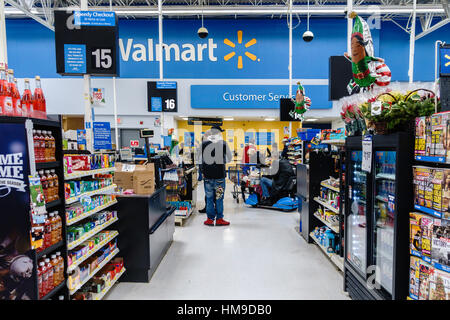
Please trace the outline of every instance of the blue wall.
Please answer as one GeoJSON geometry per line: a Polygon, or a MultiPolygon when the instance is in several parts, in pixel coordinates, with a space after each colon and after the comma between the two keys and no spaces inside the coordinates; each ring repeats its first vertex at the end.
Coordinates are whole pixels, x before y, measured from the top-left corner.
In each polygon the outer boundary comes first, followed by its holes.
{"type": "MultiPolygon", "coordinates": [[[[206,78],[229,79],[288,79],[288,30],[285,19],[261,20],[206,20],[205,24],[210,31],[209,39],[199,39],[196,32],[200,24],[198,20],[164,20],[164,43],[176,43],[182,52],[182,45],[187,43],[196,46],[207,42],[212,38],[217,47],[213,52],[218,61],[209,61],[207,48],[203,52],[204,61],[172,61],[164,63],[164,73],[166,78],[206,78]],[[259,61],[253,61],[244,55],[245,49],[258,57],[259,61]],[[243,43],[239,46],[236,35],[238,30],[243,30],[243,43]],[[243,45],[253,37],[258,42],[247,49],[243,45]],[[224,44],[225,37],[237,44],[234,49],[224,44]],[[237,58],[241,54],[243,58],[243,69],[237,69],[237,58]],[[234,50],[237,54],[228,61],[224,61],[224,56],[234,50]]],[[[16,77],[31,77],[38,74],[45,78],[60,77],[56,74],[54,40],[53,32],[31,20],[7,20],[8,54],[10,66],[15,69],[16,77]]],[[[346,19],[311,19],[311,29],[315,34],[315,39],[310,43],[303,42],[301,36],[307,26],[303,23],[294,30],[293,56],[293,78],[328,79],[328,57],[332,55],[341,55],[346,49],[346,19]]],[[[374,44],[380,43],[375,52],[385,59],[393,74],[393,80],[406,81],[408,77],[409,35],[391,22],[382,22],[381,30],[373,30],[374,44]]],[[[439,39],[450,43],[450,24],[416,41],[415,72],[414,78],[418,81],[429,81],[434,79],[434,42],[439,39]]],[[[156,20],[120,20],[120,36],[125,47],[129,38],[133,38],[133,44],[139,43],[147,46],[147,38],[152,38],[155,45],[158,41],[156,20]]],[[[136,62],[131,60],[131,51],[129,62],[121,61],[121,78],[155,78],[159,76],[158,61],[146,61],[136,62]]]]}

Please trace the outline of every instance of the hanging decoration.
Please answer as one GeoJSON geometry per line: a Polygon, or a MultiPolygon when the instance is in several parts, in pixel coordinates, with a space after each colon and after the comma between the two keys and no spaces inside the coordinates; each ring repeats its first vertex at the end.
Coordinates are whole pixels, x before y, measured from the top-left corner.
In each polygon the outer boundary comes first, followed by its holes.
{"type": "Polygon", "coordinates": [[[349,94],[359,93],[357,92],[371,90],[375,85],[384,87],[390,83],[391,78],[391,74],[390,70],[382,58],[374,57],[374,51],[373,42],[369,26],[365,20],[360,17],[354,12],[353,12],[348,16],[354,20],[353,28],[351,38],[351,56],[347,53],[343,54],[352,64],[353,79],[349,83],[347,87],[349,94]]]}
{"type": "Polygon", "coordinates": [[[295,110],[294,110],[290,112],[290,116],[295,119],[300,119],[302,122],[304,119],[304,113],[310,108],[311,104],[311,100],[309,97],[305,96],[305,90],[303,86],[302,86],[300,82],[297,82],[298,87],[297,88],[295,102],[295,110]]]}

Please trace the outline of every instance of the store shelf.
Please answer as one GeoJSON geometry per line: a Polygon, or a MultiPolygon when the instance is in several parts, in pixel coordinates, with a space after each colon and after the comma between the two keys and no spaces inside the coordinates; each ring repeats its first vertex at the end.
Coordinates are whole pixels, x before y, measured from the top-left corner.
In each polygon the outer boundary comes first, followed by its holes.
{"type": "Polygon", "coordinates": [[[100,270],[110,261],[116,256],[119,251],[118,247],[117,249],[116,249],[112,252],[98,265],[96,269],[95,269],[78,285],[73,289],[69,291],[69,294],[72,295],[77,291],[85,284],[100,270]]]}
{"type": "Polygon", "coordinates": [[[81,215],[77,217],[71,219],[67,221],[66,225],[69,226],[90,216],[113,205],[117,203],[117,200],[113,200],[115,201],[108,202],[108,203],[98,207],[81,215]]]}
{"type": "Polygon", "coordinates": [[[47,300],[51,298],[52,297],[63,288],[65,287],[65,281],[62,281],[61,283],[50,292],[39,300],[47,300]]]}
{"type": "Polygon", "coordinates": [[[431,215],[437,218],[445,219],[443,216],[442,212],[437,211],[433,209],[425,207],[415,204],[414,206],[415,210],[419,210],[420,211],[431,215]]]}
{"type": "Polygon", "coordinates": [[[72,263],[68,268],[67,272],[72,272],[70,271],[74,270],[82,263],[96,252],[115,238],[120,234],[116,231],[112,231],[110,236],[109,236],[104,240],[95,246],[84,256],[72,263]]]}
{"type": "Polygon", "coordinates": [[[77,155],[81,154],[83,155],[87,155],[91,154],[91,152],[87,150],[63,150],[63,154],[66,155],[73,155],[71,154],[77,155]]]}
{"type": "Polygon", "coordinates": [[[118,221],[118,218],[114,218],[109,221],[99,226],[95,227],[95,228],[84,235],[77,240],[67,244],[67,248],[70,250],[71,250],[99,232],[103,230],[107,227],[114,223],[114,222],[118,221]]]}
{"type": "Polygon", "coordinates": [[[116,275],[113,280],[111,280],[109,285],[105,286],[105,288],[99,293],[95,295],[93,300],[99,300],[103,299],[103,298],[114,285],[121,276],[126,270],[125,267],[122,267],[122,270],[117,274],[116,275]]]}
{"type": "Polygon", "coordinates": [[[327,203],[323,201],[318,197],[314,197],[314,200],[321,205],[325,207],[331,211],[336,213],[339,214],[339,209],[333,207],[327,203]]]}
{"type": "Polygon", "coordinates": [[[389,200],[385,197],[383,197],[379,195],[377,195],[376,198],[377,200],[387,203],[388,201],[389,200]]]}
{"type": "Polygon", "coordinates": [[[63,247],[64,243],[62,240],[40,252],[37,252],[36,254],[38,261],[42,256],[47,255],[52,252],[58,249],[59,248],[63,247]]]}
{"type": "Polygon", "coordinates": [[[427,156],[415,156],[415,160],[420,161],[426,162],[441,163],[446,163],[446,157],[427,156]]]}
{"type": "Polygon", "coordinates": [[[107,187],[96,190],[90,191],[71,198],[66,199],[66,205],[74,203],[78,201],[79,201],[80,198],[84,196],[92,196],[94,195],[106,193],[114,190],[117,186],[114,184],[107,187]]]}
{"type": "Polygon", "coordinates": [[[332,230],[333,232],[338,233],[339,233],[339,226],[337,225],[331,225],[331,223],[324,219],[316,212],[313,215],[319,220],[332,230]]]}
{"type": "Polygon", "coordinates": [[[95,174],[101,174],[115,171],[116,170],[115,167],[110,167],[108,168],[103,168],[94,170],[82,171],[76,171],[70,174],[65,174],[64,178],[66,179],[64,180],[68,180],[80,178],[88,176],[91,176],[95,174]]]}
{"type": "Polygon", "coordinates": [[[312,233],[311,231],[310,236],[314,241],[321,249],[330,259],[342,272],[343,270],[343,258],[336,254],[327,252],[327,248],[322,245],[316,237],[315,237],[313,231],[312,233]]]}
{"type": "Polygon", "coordinates": [[[431,258],[423,255],[419,252],[415,250],[410,250],[410,254],[419,258],[425,262],[429,263],[430,264],[435,268],[439,270],[444,271],[448,273],[450,273],[450,266],[439,264],[441,263],[433,262],[431,258]]]}
{"type": "Polygon", "coordinates": [[[375,178],[378,179],[382,179],[395,181],[396,179],[396,175],[394,174],[383,174],[379,173],[381,174],[377,174],[375,178]]]}
{"type": "Polygon", "coordinates": [[[51,162],[37,162],[36,165],[36,170],[49,169],[54,169],[58,167],[59,167],[60,163],[59,161],[55,161],[51,162]]]}
{"type": "Polygon", "coordinates": [[[328,184],[323,181],[321,182],[321,186],[322,186],[329,189],[334,191],[336,192],[340,192],[340,189],[338,187],[334,187],[328,184]]]}
{"type": "Polygon", "coordinates": [[[57,199],[59,200],[56,200],[46,203],[46,209],[50,209],[57,206],[61,205],[62,202],[61,199],[57,199]]]}
{"type": "Polygon", "coordinates": [[[339,146],[345,145],[345,139],[336,139],[332,140],[325,140],[321,141],[321,144],[340,145],[339,146]]]}

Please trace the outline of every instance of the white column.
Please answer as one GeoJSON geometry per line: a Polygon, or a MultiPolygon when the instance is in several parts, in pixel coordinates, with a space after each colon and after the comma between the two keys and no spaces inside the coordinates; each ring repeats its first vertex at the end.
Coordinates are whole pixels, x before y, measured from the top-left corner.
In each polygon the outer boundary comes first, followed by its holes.
{"type": "Polygon", "coordinates": [[[7,65],[8,62],[7,57],[7,49],[6,32],[5,19],[4,4],[4,0],[0,0],[0,66],[3,65],[7,65]]]}
{"type": "MultiPolygon", "coordinates": [[[[158,0],[158,18],[159,40],[159,81],[163,81],[164,77],[163,76],[163,31],[162,18],[163,20],[162,11],[162,0],[158,0]]],[[[163,139],[164,131],[164,113],[165,112],[161,111],[161,149],[164,145],[164,137],[163,139]]]]}
{"type": "Polygon", "coordinates": [[[408,73],[409,79],[409,83],[413,83],[414,69],[414,61],[415,45],[415,41],[416,13],[416,8],[417,0],[413,0],[413,8],[412,23],[410,33],[410,41],[409,62],[409,68],[408,73]]]}
{"type": "MultiPolygon", "coordinates": [[[[83,87],[84,88],[83,92],[84,100],[84,111],[85,109],[84,118],[86,134],[86,149],[93,153],[93,132],[92,128],[93,126],[92,115],[91,92],[91,79],[90,75],[83,75],[84,82],[83,87]]],[[[88,10],[88,0],[81,0],[80,5],[80,10],[88,10]]],[[[86,57],[87,60],[90,57],[86,57]]]]}
{"type": "Polygon", "coordinates": [[[288,66],[289,72],[289,97],[292,97],[292,2],[294,1],[290,0],[289,1],[289,68],[288,66]]]}
{"type": "MultiPolygon", "coordinates": [[[[351,18],[347,17],[347,52],[350,56],[351,54],[351,40],[352,28],[353,22],[351,18]]],[[[347,0],[347,15],[348,15],[352,12],[353,8],[353,0],[347,0]]]]}

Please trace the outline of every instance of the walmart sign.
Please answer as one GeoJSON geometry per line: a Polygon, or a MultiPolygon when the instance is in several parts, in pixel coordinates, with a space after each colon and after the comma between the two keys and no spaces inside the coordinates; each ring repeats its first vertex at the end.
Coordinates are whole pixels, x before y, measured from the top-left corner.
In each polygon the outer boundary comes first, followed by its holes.
{"type": "MultiPolygon", "coordinates": [[[[191,85],[191,108],[224,108],[228,109],[233,108],[260,109],[279,109],[279,99],[289,97],[288,90],[288,86],[284,85],[233,85],[229,86],[221,85],[191,85]]],[[[314,85],[306,86],[305,84],[306,93],[312,100],[312,104],[311,109],[325,109],[332,108],[332,103],[327,99],[328,95],[328,86],[324,85],[314,85]]],[[[292,91],[295,95],[296,89],[294,86],[292,91]]]]}

